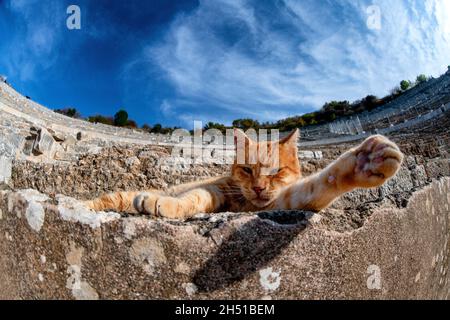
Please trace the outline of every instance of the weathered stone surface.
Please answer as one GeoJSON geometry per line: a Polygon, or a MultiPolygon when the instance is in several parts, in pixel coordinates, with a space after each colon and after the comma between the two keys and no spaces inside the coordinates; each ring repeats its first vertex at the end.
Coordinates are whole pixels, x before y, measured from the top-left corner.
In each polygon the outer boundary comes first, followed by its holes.
{"type": "MultiPolygon", "coordinates": [[[[153,146],[143,147],[131,147],[127,149],[116,147],[102,149],[96,154],[90,153],[72,161],[55,163],[43,162],[17,161],[13,169],[12,180],[15,188],[22,189],[33,188],[47,194],[55,194],[59,193],[74,197],[87,199],[109,191],[149,189],[150,188],[166,188],[167,186],[222,174],[228,170],[228,166],[211,164],[182,166],[170,161],[170,152],[165,148],[153,146]]],[[[55,157],[71,155],[70,153],[56,154],[55,157]]]]}
{"type": "Polygon", "coordinates": [[[9,157],[14,157],[15,153],[15,149],[13,145],[6,141],[5,137],[0,137],[0,156],[9,157]]]}
{"type": "Polygon", "coordinates": [[[69,136],[65,136],[63,141],[62,144],[63,148],[67,151],[67,150],[77,144],[77,139],[71,135],[67,135],[69,136]]]}
{"type": "Polygon", "coordinates": [[[41,154],[45,155],[50,158],[54,156],[57,143],[56,142],[52,135],[48,130],[44,128],[40,128],[36,137],[36,139],[33,145],[33,151],[37,153],[37,154],[41,154]]]}
{"type": "Polygon", "coordinates": [[[11,158],[3,156],[0,155],[0,185],[3,184],[9,184],[11,178],[12,170],[12,162],[11,158]]]}
{"type": "Polygon", "coordinates": [[[25,212],[36,209],[30,204],[45,199],[32,192],[2,192],[0,202],[3,217],[0,221],[0,298],[128,299],[229,299],[326,299],[354,298],[385,299],[450,299],[450,288],[448,266],[450,255],[449,237],[450,219],[450,178],[443,178],[411,194],[406,208],[376,207],[364,226],[349,232],[338,232],[324,225],[320,216],[326,216],[326,212],[319,215],[299,212],[248,214],[225,214],[214,216],[201,216],[189,222],[127,217],[101,220],[97,224],[85,219],[83,207],[73,199],[61,198],[40,202],[45,212],[44,221],[38,233],[25,212]],[[64,212],[66,207],[73,211],[69,220],[64,212]]]}
{"type": "MultiPolygon", "coordinates": [[[[403,95],[402,102],[394,101],[381,110],[370,113],[364,126],[368,133],[389,126],[389,137],[397,143],[407,157],[398,175],[381,188],[351,192],[334,203],[332,207],[317,214],[306,212],[221,213],[213,215],[201,214],[187,222],[130,217],[112,212],[95,213],[86,209],[78,199],[94,198],[104,192],[153,188],[163,189],[171,185],[223,174],[229,170],[228,165],[211,162],[191,165],[190,160],[170,155],[174,150],[171,137],[91,123],[62,116],[20,95],[9,86],[0,82],[0,298],[136,299],[185,298],[189,299],[220,298],[290,299],[305,298],[450,298],[448,269],[449,249],[450,110],[449,76],[426,83],[428,99],[414,108],[428,114],[419,120],[411,118],[411,99],[422,89],[417,87],[403,95]],[[395,110],[394,104],[399,108],[389,119],[399,125],[390,128],[384,115],[395,110]]],[[[323,168],[345,151],[354,146],[362,136],[341,136],[329,132],[326,125],[303,128],[300,142],[303,174],[308,175],[323,168]]],[[[212,153],[205,145],[203,154],[212,153]]],[[[234,155],[227,149],[227,160],[234,155]]]]}

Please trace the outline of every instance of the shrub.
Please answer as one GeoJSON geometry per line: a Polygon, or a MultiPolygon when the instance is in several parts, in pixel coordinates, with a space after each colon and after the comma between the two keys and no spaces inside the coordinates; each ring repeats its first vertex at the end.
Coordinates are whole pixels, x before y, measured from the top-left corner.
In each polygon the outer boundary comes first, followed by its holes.
{"type": "Polygon", "coordinates": [[[394,87],[393,90],[392,88],[390,92],[391,96],[396,96],[400,94],[401,92],[401,91],[400,87],[396,86],[398,87],[394,87]]]}
{"type": "Polygon", "coordinates": [[[127,120],[127,125],[126,123],[125,127],[134,129],[138,128],[138,127],[137,123],[133,120],[127,120]]]}
{"type": "Polygon", "coordinates": [[[234,127],[239,128],[245,131],[251,128],[256,130],[260,128],[260,126],[259,121],[248,118],[244,118],[246,119],[240,119],[234,120],[232,124],[233,126],[234,127]]]}
{"type": "Polygon", "coordinates": [[[88,121],[92,123],[100,123],[110,125],[114,125],[114,119],[111,117],[107,117],[100,115],[94,115],[96,116],[92,116],[88,117],[88,121]]]}
{"type": "Polygon", "coordinates": [[[227,128],[225,125],[219,123],[209,122],[204,126],[204,129],[205,131],[211,129],[216,129],[222,132],[223,133],[225,133],[227,128]]]}
{"type": "Polygon", "coordinates": [[[65,115],[66,116],[73,118],[81,118],[81,116],[79,112],[78,112],[76,108],[66,108],[62,109],[58,109],[54,110],[54,112],[65,115]]]}
{"type": "Polygon", "coordinates": [[[424,74],[420,74],[422,75],[417,76],[416,81],[417,84],[419,84],[427,81],[428,79],[426,75],[424,74]]]}
{"type": "Polygon", "coordinates": [[[151,132],[154,133],[161,133],[162,127],[162,125],[158,123],[159,124],[155,124],[152,129],[151,132]]]}
{"type": "Polygon", "coordinates": [[[114,125],[119,126],[126,126],[128,122],[128,113],[124,110],[120,110],[115,114],[114,119],[114,125]]]}
{"type": "Polygon", "coordinates": [[[400,82],[400,86],[401,90],[405,91],[410,88],[411,84],[412,83],[408,80],[404,80],[400,82]]]}

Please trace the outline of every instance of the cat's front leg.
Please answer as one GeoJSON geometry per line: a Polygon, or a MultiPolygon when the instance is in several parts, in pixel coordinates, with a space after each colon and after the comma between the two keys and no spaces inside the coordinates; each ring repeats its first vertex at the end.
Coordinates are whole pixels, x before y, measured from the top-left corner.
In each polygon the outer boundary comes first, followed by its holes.
{"type": "Polygon", "coordinates": [[[172,219],[185,219],[197,213],[195,209],[194,211],[185,200],[176,197],[172,197],[166,196],[167,197],[162,197],[157,200],[155,210],[155,215],[161,217],[172,219]]]}
{"type": "Polygon", "coordinates": [[[222,193],[218,188],[212,186],[209,188],[199,188],[188,191],[176,197],[150,194],[142,194],[137,196],[135,200],[135,207],[138,212],[151,215],[173,219],[186,219],[198,213],[211,213],[216,211],[224,204],[224,197],[222,193]]]}
{"type": "Polygon", "coordinates": [[[184,219],[192,215],[195,211],[187,202],[185,199],[181,199],[176,197],[156,195],[143,193],[139,195],[135,198],[135,207],[138,212],[142,214],[149,215],[157,217],[163,217],[171,219],[184,219]]]}
{"type": "Polygon", "coordinates": [[[383,184],[399,170],[403,156],[396,144],[383,136],[377,135],[368,138],[362,144],[346,152],[330,165],[318,173],[303,179],[283,190],[272,206],[273,209],[299,209],[317,211],[324,209],[340,196],[357,188],[368,188],[377,187],[383,184]]]}
{"type": "Polygon", "coordinates": [[[381,186],[399,170],[403,159],[403,155],[396,144],[385,137],[380,135],[376,135],[368,138],[359,146],[348,151],[344,154],[332,165],[329,178],[331,183],[335,182],[339,187],[349,191],[355,188],[369,188],[381,186]]]}
{"type": "Polygon", "coordinates": [[[143,192],[136,195],[133,201],[133,205],[135,209],[138,213],[149,215],[155,215],[156,213],[156,203],[159,198],[164,196],[159,194],[150,192],[143,192]]]}

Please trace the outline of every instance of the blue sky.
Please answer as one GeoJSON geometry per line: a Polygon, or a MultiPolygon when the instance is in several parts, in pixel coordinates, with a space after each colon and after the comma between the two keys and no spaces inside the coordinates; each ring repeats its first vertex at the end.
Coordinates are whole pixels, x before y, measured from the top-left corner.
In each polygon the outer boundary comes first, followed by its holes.
{"type": "Polygon", "coordinates": [[[249,117],[263,121],[274,120],[315,110],[329,100],[355,100],[368,94],[385,95],[402,79],[414,79],[420,73],[436,76],[444,72],[450,63],[450,1],[444,0],[276,0],[272,1],[250,0],[121,1],[117,0],[0,0],[0,72],[22,93],[51,108],[75,107],[85,116],[99,113],[112,116],[121,106],[139,123],[191,126],[193,120],[214,121],[230,124],[233,119],[249,117]],[[67,30],[67,6],[77,4],[81,10],[81,30],[67,30]],[[373,25],[374,12],[371,6],[380,12],[379,27],[373,25]]]}

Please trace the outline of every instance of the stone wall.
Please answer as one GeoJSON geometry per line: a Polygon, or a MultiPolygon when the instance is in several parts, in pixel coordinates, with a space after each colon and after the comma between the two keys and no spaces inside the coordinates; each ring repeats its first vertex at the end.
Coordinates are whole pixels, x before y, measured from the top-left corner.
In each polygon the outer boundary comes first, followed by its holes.
{"type": "MultiPolygon", "coordinates": [[[[436,117],[413,121],[389,132],[389,137],[398,143],[406,158],[397,176],[380,188],[349,193],[318,214],[300,211],[282,212],[200,214],[188,221],[133,217],[112,212],[92,212],[83,207],[80,201],[111,191],[158,188],[227,173],[229,165],[213,163],[191,166],[186,160],[171,157],[171,146],[167,138],[70,119],[57,114],[21,96],[6,84],[0,84],[0,298],[17,299],[205,299],[209,298],[262,299],[424,298],[450,299],[450,289],[448,272],[450,220],[450,114],[448,109],[436,117]]],[[[300,155],[304,174],[308,175],[324,167],[363,137],[329,141],[330,135],[317,136],[300,155]]],[[[404,97],[402,104],[412,104],[404,97]]]]}
{"type": "Polygon", "coordinates": [[[244,299],[360,299],[450,299],[450,291],[448,267],[450,253],[449,239],[450,217],[450,178],[443,178],[411,194],[404,208],[377,206],[364,225],[351,231],[341,232],[332,229],[321,221],[327,213],[315,214],[300,212],[245,214],[220,214],[212,216],[200,216],[188,222],[149,219],[142,217],[122,217],[115,213],[91,213],[75,200],[61,196],[50,198],[33,190],[3,191],[0,198],[0,298],[15,299],[244,299]]]}

